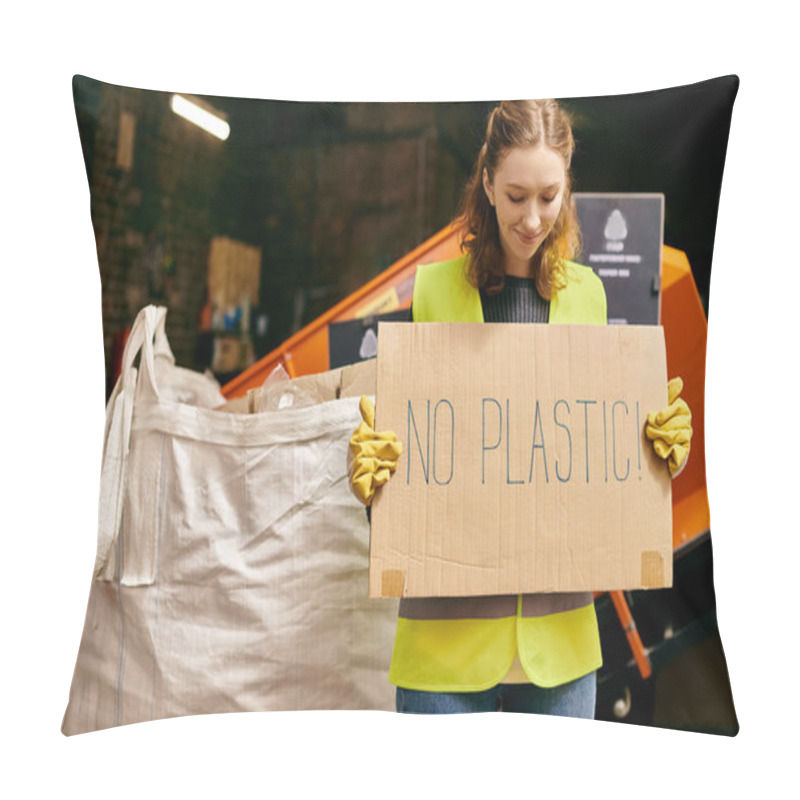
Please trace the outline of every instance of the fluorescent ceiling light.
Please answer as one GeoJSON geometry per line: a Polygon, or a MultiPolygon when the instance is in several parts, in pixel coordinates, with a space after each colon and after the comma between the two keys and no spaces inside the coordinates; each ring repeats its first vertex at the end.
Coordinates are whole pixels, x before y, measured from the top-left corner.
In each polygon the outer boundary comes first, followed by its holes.
{"type": "Polygon", "coordinates": [[[174,94],[171,99],[171,108],[175,113],[224,141],[229,137],[230,127],[227,121],[220,116],[220,112],[212,111],[208,106],[202,105],[196,100],[191,100],[181,95],[174,94]]]}

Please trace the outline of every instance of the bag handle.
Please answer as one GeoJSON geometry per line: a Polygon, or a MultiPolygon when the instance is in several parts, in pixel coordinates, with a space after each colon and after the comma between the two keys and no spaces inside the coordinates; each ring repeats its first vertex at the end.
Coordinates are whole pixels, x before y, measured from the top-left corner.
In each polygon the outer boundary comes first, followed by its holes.
{"type": "Polygon", "coordinates": [[[168,341],[165,328],[167,308],[158,308],[160,313],[157,321],[153,348],[154,356],[167,358],[174,366],[175,358],[168,341]]]}
{"type": "Polygon", "coordinates": [[[112,577],[108,574],[111,551],[117,541],[120,530],[134,403],[140,391],[146,399],[157,400],[159,396],[154,367],[154,356],[158,355],[174,359],[166,338],[165,328],[166,308],[149,305],[138,312],[124,349],[120,375],[107,405],[100,487],[98,522],[98,540],[94,576],[112,577]],[[136,356],[141,352],[139,371],[133,366],[136,356]]]}
{"type": "Polygon", "coordinates": [[[121,379],[124,385],[133,381],[142,385],[142,381],[137,381],[137,371],[132,369],[137,355],[141,354],[138,373],[145,378],[143,387],[145,392],[149,391],[153,400],[158,400],[159,394],[155,375],[154,358],[155,354],[166,355],[175,361],[166,339],[165,326],[167,308],[148,305],[138,313],[123,351],[121,379]]]}

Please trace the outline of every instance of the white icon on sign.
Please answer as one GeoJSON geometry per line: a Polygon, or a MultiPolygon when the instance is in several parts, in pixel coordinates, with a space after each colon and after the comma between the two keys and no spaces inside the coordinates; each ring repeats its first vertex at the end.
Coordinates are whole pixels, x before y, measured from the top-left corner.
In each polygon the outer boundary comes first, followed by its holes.
{"type": "Polygon", "coordinates": [[[623,241],[627,236],[628,232],[626,220],[619,209],[615,209],[609,216],[605,225],[604,234],[606,241],[606,251],[620,252],[624,247],[623,241]]]}
{"type": "Polygon", "coordinates": [[[362,360],[377,356],[377,337],[375,332],[370,327],[364,335],[359,350],[359,355],[362,360]]]}

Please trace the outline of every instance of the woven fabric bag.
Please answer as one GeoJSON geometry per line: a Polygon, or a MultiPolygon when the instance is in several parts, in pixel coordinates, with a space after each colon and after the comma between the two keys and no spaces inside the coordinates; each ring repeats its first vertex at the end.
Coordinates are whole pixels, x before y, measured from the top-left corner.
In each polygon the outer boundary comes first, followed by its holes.
{"type": "Polygon", "coordinates": [[[345,469],[347,441],[359,422],[358,398],[339,399],[307,407],[251,414],[228,414],[210,407],[224,401],[210,378],[176,366],[165,335],[165,309],[150,306],[139,312],[127,341],[120,377],[108,403],[101,481],[97,555],[83,633],[62,730],[67,735],[159,718],[222,712],[309,709],[394,709],[394,690],[387,679],[397,609],[396,602],[367,599],[369,529],[364,510],[349,493],[345,469]]]}

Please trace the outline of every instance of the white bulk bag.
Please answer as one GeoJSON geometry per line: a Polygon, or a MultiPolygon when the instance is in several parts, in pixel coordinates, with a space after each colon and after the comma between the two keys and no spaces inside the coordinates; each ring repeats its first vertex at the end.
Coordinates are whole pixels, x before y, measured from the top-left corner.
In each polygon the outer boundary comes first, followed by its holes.
{"type": "Polygon", "coordinates": [[[153,719],[220,712],[307,709],[394,709],[394,690],[387,678],[397,611],[396,602],[367,599],[369,529],[365,512],[347,489],[346,443],[359,421],[358,398],[339,399],[305,408],[253,414],[232,414],[200,406],[216,397],[206,378],[175,366],[164,332],[165,310],[151,306],[139,312],[126,345],[121,376],[108,403],[102,474],[97,558],[82,638],[62,730],[67,735],[153,719]],[[141,351],[138,371],[133,365],[141,351]]]}

